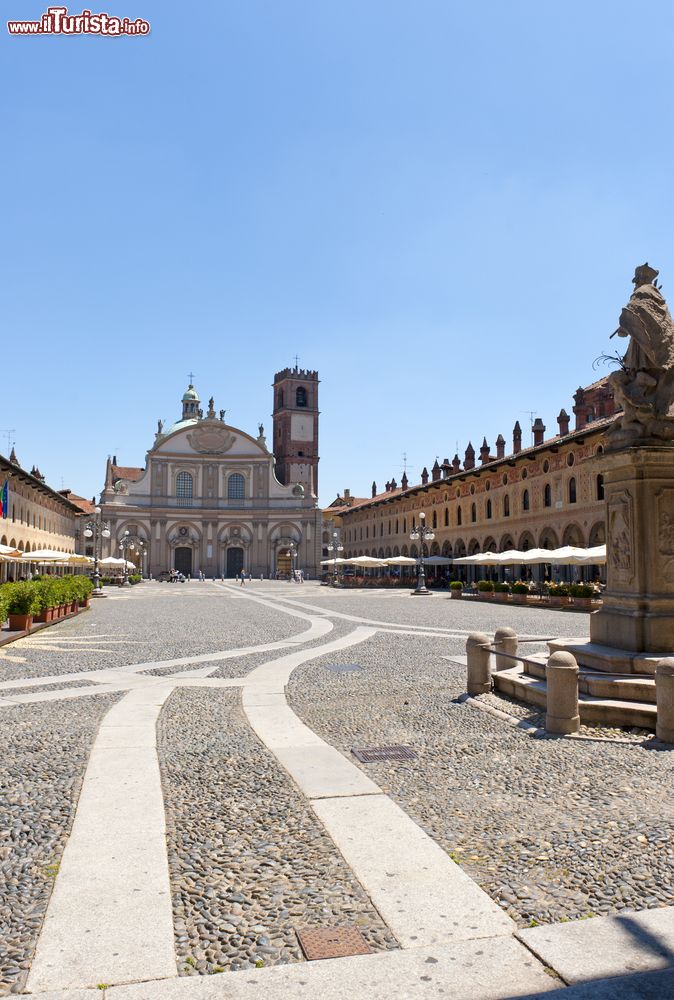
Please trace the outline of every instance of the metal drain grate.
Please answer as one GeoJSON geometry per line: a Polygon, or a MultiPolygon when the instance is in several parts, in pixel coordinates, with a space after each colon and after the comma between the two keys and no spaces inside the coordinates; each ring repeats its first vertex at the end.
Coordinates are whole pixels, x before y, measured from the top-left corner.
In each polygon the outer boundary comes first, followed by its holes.
{"type": "Polygon", "coordinates": [[[414,760],[418,755],[412,748],[402,745],[391,745],[387,746],[360,748],[352,748],[351,752],[360,761],[366,763],[371,762],[414,760]]]}
{"type": "Polygon", "coordinates": [[[360,932],[356,927],[347,926],[332,928],[314,928],[297,931],[297,936],[305,957],[309,961],[352,956],[371,953],[371,949],[360,932]]]}
{"type": "Polygon", "coordinates": [[[362,671],[363,667],[359,664],[330,664],[325,667],[331,671],[337,673],[344,673],[362,671]]]}

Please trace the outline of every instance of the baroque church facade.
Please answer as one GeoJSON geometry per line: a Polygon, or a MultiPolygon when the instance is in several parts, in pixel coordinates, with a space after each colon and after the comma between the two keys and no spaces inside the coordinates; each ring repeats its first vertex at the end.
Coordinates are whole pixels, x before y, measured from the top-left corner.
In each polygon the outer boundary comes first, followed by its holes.
{"type": "Polygon", "coordinates": [[[102,518],[110,523],[111,537],[103,554],[119,556],[121,538],[144,543],[134,551],[142,551],[140,570],[146,575],[173,569],[194,576],[202,572],[208,577],[234,577],[241,569],[256,576],[288,577],[294,567],[315,578],[319,571],[321,513],[317,503],[318,441],[318,373],[294,367],[278,372],[274,377],[273,452],[268,448],[262,423],[255,436],[226,423],[224,409],[216,413],[214,399],[210,399],[205,416],[198,393],[191,382],[183,396],[181,418],[166,429],[161,421],[143,467],[117,465],[117,457],[108,460],[101,500],[102,518]]]}

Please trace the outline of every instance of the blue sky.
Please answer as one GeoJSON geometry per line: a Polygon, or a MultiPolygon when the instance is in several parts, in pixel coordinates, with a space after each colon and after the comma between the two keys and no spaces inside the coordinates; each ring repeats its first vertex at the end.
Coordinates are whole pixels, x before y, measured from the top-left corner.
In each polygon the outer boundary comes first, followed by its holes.
{"type": "MultiPolygon", "coordinates": [[[[145,0],[105,0],[104,11],[151,21],[151,35],[137,38],[3,36],[1,58],[3,327],[1,428],[15,428],[16,451],[24,467],[37,463],[52,483],[90,496],[102,487],[106,456],[115,452],[121,464],[142,464],[160,417],[173,421],[191,368],[203,399],[212,394],[236,427],[270,427],[272,373],[299,359],[321,373],[320,502],[347,487],[360,496],[401,472],[404,451],[415,482],[424,465],[505,434],[535,410],[552,434],[560,407],[571,411],[573,391],[598,377],[591,362],[606,349],[637,262],[660,267],[665,296],[674,288],[673,101],[674,6],[656,0],[642,16],[633,3],[416,0],[222,0],[195,5],[145,0]]],[[[47,4],[7,0],[2,18],[38,18],[47,4]]]]}

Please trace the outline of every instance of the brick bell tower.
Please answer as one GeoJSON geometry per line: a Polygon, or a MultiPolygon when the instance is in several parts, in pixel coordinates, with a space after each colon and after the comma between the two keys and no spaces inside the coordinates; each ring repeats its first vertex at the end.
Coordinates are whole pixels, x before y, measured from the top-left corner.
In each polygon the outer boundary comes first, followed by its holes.
{"type": "Polygon", "coordinates": [[[276,373],[273,384],[274,398],[273,421],[273,452],[276,462],[276,476],[283,485],[301,483],[308,494],[318,495],[318,427],[319,419],[318,398],[319,372],[301,369],[296,366],[276,373]]]}

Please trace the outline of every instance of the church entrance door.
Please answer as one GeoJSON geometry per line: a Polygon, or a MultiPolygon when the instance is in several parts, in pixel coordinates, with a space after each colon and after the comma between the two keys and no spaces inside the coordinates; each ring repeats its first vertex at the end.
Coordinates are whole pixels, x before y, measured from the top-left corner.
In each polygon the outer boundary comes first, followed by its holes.
{"type": "Polygon", "coordinates": [[[187,547],[180,547],[175,549],[174,558],[174,566],[176,570],[186,576],[190,576],[192,573],[192,549],[187,547]]]}
{"type": "Polygon", "coordinates": [[[242,548],[238,547],[234,548],[229,548],[227,551],[226,577],[234,577],[243,569],[244,561],[244,553],[242,548]]]}

